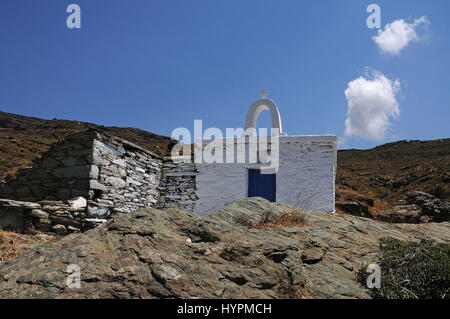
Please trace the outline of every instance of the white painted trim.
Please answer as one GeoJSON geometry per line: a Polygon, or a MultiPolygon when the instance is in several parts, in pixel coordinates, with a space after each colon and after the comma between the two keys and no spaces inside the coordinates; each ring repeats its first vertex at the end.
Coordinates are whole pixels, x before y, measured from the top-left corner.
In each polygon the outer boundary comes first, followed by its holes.
{"type": "MultiPolygon", "coordinates": [[[[299,135],[297,136],[281,136],[277,137],[280,143],[333,143],[337,141],[337,135],[299,135]]],[[[204,145],[209,143],[214,140],[220,143],[233,144],[243,144],[241,143],[248,144],[249,142],[249,137],[235,138],[237,137],[224,137],[226,138],[206,139],[196,139],[195,143],[204,145]]],[[[267,144],[271,144],[271,140],[270,135],[267,140],[267,144]]],[[[257,142],[257,137],[252,137],[255,143],[257,142]]]]}
{"type": "Polygon", "coordinates": [[[246,132],[250,128],[255,129],[255,130],[251,130],[250,134],[253,136],[255,135],[257,120],[261,112],[265,110],[269,110],[271,115],[272,124],[272,128],[276,130],[276,135],[282,135],[282,126],[281,117],[278,109],[275,103],[271,99],[265,98],[261,98],[253,102],[248,111],[245,122],[244,129],[246,132]]]}

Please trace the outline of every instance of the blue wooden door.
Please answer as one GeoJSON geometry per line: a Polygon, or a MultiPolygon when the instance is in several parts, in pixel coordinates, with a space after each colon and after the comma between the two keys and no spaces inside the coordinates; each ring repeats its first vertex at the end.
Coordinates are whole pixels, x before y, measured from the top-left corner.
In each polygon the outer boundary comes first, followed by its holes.
{"type": "Polygon", "coordinates": [[[272,202],[276,202],[276,174],[261,174],[261,171],[258,169],[249,169],[248,172],[249,176],[248,181],[248,197],[261,197],[266,199],[272,202]]]}

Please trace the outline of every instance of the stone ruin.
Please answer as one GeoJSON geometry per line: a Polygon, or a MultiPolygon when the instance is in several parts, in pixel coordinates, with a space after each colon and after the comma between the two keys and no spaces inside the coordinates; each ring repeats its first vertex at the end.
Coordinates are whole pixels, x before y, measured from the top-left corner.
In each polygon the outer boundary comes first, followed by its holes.
{"type": "Polygon", "coordinates": [[[32,168],[20,169],[16,175],[0,184],[0,219],[0,228],[17,230],[32,229],[62,233],[81,231],[92,228],[104,222],[114,214],[133,211],[140,208],[149,207],[164,209],[172,207],[192,211],[198,198],[196,192],[196,179],[197,171],[193,162],[182,157],[175,159],[176,163],[169,157],[161,157],[128,141],[93,130],[88,130],[69,136],[33,162],[32,168]]]}

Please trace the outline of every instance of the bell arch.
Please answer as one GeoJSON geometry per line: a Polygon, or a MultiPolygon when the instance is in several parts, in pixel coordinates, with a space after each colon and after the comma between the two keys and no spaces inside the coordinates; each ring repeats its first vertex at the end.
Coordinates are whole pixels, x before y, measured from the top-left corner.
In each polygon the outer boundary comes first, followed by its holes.
{"type": "Polygon", "coordinates": [[[256,126],[257,120],[261,112],[265,110],[269,110],[270,112],[272,124],[272,128],[275,129],[274,135],[283,135],[282,130],[282,124],[280,114],[278,109],[275,103],[271,99],[265,98],[261,98],[253,102],[248,111],[245,122],[244,130],[249,133],[250,136],[255,136],[256,132],[256,126]],[[251,130],[247,129],[254,128],[251,130]]]}

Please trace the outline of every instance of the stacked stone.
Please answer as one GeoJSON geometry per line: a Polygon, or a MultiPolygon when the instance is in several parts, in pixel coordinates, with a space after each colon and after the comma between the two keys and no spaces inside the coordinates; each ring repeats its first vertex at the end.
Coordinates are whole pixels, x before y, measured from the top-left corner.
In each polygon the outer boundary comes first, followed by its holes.
{"type": "Polygon", "coordinates": [[[65,141],[56,145],[33,162],[33,167],[19,170],[14,179],[8,180],[0,185],[0,198],[12,199],[26,201],[53,200],[65,200],[80,196],[89,197],[89,179],[98,177],[98,170],[89,164],[89,160],[92,155],[92,145],[94,137],[97,133],[93,131],[87,131],[69,136],[65,141]]]}
{"type": "Polygon", "coordinates": [[[161,209],[174,208],[178,208],[183,210],[194,211],[195,203],[198,198],[196,191],[196,181],[197,171],[195,164],[190,156],[180,156],[175,158],[167,157],[163,158],[161,181],[160,197],[157,207],[161,209]]]}
{"type": "Polygon", "coordinates": [[[25,204],[11,204],[6,199],[3,208],[0,204],[0,219],[13,220],[10,224],[22,229],[32,228],[40,230],[64,233],[88,229],[100,224],[115,213],[126,213],[140,208],[153,207],[164,209],[173,207],[193,211],[198,198],[196,192],[196,180],[197,170],[191,158],[184,157],[170,158],[163,158],[134,144],[117,137],[111,137],[93,130],[88,130],[68,136],[65,141],[54,146],[40,158],[35,160],[32,168],[20,170],[15,179],[0,183],[0,198],[29,202],[25,204]],[[85,205],[71,206],[74,198],[83,198],[85,205]]]}
{"type": "Polygon", "coordinates": [[[107,217],[113,213],[122,212],[129,212],[140,208],[153,206],[158,201],[159,195],[159,187],[161,176],[161,168],[162,162],[159,156],[125,140],[100,135],[93,143],[92,160],[92,165],[98,169],[98,178],[90,181],[90,188],[94,193],[93,199],[88,201],[88,215],[94,217],[107,217]]]}
{"type": "Polygon", "coordinates": [[[106,221],[105,219],[97,219],[87,218],[86,211],[87,201],[82,197],[77,198],[66,202],[60,201],[51,201],[47,200],[36,202],[38,203],[11,200],[5,199],[0,199],[0,227],[5,230],[20,231],[24,231],[37,230],[45,232],[54,232],[60,234],[64,234],[82,231],[96,227],[106,221]]]}

